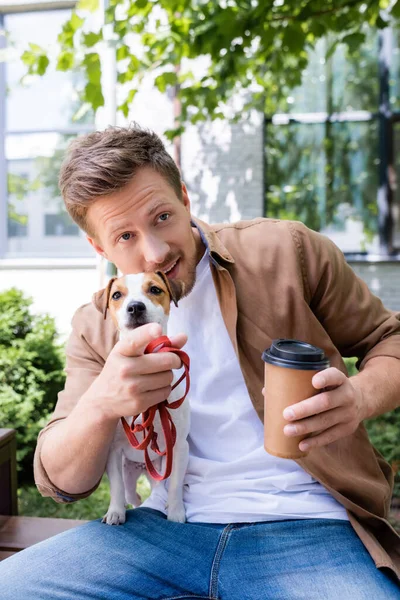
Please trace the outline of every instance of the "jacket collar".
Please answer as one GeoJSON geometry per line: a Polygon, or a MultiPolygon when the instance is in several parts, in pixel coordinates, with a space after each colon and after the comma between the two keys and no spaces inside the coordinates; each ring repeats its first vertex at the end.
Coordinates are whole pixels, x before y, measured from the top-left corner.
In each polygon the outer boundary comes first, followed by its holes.
{"type": "Polygon", "coordinates": [[[192,216],[191,220],[192,226],[196,227],[213,263],[217,266],[223,266],[223,262],[234,264],[234,259],[222,243],[219,238],[214,227],[192,216]]]}

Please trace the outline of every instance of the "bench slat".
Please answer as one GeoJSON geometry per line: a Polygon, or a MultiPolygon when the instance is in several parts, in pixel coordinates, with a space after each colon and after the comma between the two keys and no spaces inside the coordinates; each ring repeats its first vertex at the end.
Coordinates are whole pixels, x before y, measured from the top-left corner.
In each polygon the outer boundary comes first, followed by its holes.
{"type": "Polygon", "coordinates": [[[12,551],[0,551],[0,562],[16,553],[12,551]]]}
{"type": "Polygon", "coordinates": [[[19,551],[64,531],[83,524],[88,521],[56,518],[0,516],[0,551],[19,551]]]}

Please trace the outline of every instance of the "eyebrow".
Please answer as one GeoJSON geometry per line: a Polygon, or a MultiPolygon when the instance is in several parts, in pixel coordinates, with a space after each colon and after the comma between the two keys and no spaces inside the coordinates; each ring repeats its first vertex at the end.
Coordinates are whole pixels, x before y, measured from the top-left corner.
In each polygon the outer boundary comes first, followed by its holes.
{"type": "MultiPolygon", "coordinates": [[[[147,212],[147,216],[150,217],[154,214],[159,211],[161,207],[167,207],[169,200],[158,200],[147,212]]],[[[118,232],[124,230],[128,227],[128,220],[124,219],[118,223],[116,223],[110,231],[110,234],[113,235],[118,232]]]]}
{"type": "Polygon", "coordinates": [[[147,216],[151,216],[155,213],[162,207],[166,206],[168,203],[168,201],[166,200],[161,200],[157,202],[156,203],[152,208],[151,207],[147,213],[147,216]]]}
{"type": "Polygon", "coordinates": [[[114,225],[109,231],[110,235],[114,235],[119,232],[122,231],[126,230],[126,229],[128,226],[126,221],[121,221],[121,222],[114,225]]]}

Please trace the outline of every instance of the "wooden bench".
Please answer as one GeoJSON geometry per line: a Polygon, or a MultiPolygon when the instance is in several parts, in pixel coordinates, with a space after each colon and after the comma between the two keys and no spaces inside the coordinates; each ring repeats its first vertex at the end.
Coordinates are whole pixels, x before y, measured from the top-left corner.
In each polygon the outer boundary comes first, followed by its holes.
{"type": "Polygon", "coordinates": [[[87,521],[67,519],[18,516],[17,486],[16,443],[15,431],[11,429],[0,429],[0,560],[7,558],[17,552],[57,534],[82,524],[87,521]]]}

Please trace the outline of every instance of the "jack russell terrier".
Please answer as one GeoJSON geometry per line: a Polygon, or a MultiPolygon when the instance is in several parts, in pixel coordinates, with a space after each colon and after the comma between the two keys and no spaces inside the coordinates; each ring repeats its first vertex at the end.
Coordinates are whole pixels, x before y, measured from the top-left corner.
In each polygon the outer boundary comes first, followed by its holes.
{"type": "MultiPolygon", "coordinates": [[[[171,300],[177,306],[177,297],[182,295],[177,283],[170,281],[163,272],[131,274],[110,280],[105,291],[106,300],[105,317],[108,309],[119,332],[120,339],[129,339],[134,329],[148,323],[155,322],[162,326],[162,334],[167,336],[167,326],[171,300]]],[[[135,449],[130,445],[120,420],[119,422],[110,449],[106,467],[106,471],[109,479],[111,496],[109,508],[102,521],[110,525],[117,525],[125,522],[126,502],[136,507],[142,502],[136,491],[137,478],[145,471],[143,450],[135,449]]],[[[187,469],[189,450],[187,439],[190,423],[190,406],[187,398],[179,407],[171,411],[171,416],[176,429],[176,441],[174,447],[172,469],[169,481],[167,511],[167,519],[178,522],[185,522],[186,518],[183,500],[183,481],[187,469]]],[[[154,421],[154,429],[160,441],[160,451],[165,450],[160,415],[156,410],[154,421]]],[[[163,459],[149,447],[148,451],[150,459],[159,472],[163,459]]],[[[171,393],[167,402],[171,404],[183,395],[179,384],[171,393]]],[[[128,424],[132,423],[133,417],[125,417],[128,424]]],[[[149,477],[152,489],[156,483],[149,477]]]]}

